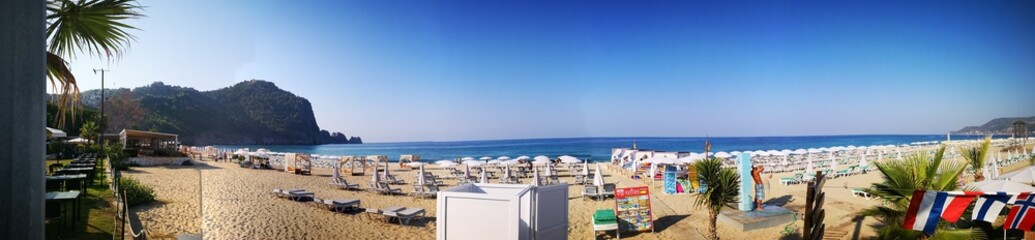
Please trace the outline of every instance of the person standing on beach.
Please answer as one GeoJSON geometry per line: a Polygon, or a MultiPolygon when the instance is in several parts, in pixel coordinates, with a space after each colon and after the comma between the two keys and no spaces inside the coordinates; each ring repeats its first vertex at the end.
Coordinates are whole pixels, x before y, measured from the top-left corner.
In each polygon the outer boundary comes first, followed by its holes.
{"type": "Polygon", "coordinates": [[[764,170],[764,167],[761,165],[756,165],[752,168],[752,172],[751,172],[754,184],[755,190],[755,209],[759,211],[763,210],[762,206],[762,202],[764,199],[764,186],[762,183],[761,174],[764,170]]]}

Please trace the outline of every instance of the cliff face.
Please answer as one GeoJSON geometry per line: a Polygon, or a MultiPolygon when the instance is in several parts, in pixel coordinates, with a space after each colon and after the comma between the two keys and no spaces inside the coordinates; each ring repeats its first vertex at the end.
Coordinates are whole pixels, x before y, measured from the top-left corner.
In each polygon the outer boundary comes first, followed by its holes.
{"type": "Polygon", "coordinates": [[[1027,129],[1029,131],[1035,131],[1035,116],[1031,117],[1009,118],[996,118],[980,126],[967,126],[955,132],[961,134],[1011,134],[1013,131],[1013,123],[1017,121],[1022,121],[1026,123],[1027,129]]]}
{"type": "MultiPolygon", "coordinates": [[[[181,142],[188,145],[238,144],[305,145],[340,143],[361,143],[358,137],[353,137],[358,141],[353,141],[343,133],[321,130],[317,124],[309,101],[277,87],[273,83],[259,80],[250,80],[226,88],[203,92],[190,88],[166,85],[160,82],[130,90],[126,89],[110,90],[105,94],[112,94],[121,91],[129,91],[133,101],[137,101],[146,112],[144,120],[133,126],[138,129],[175,133],[179,134],[181,142]]],[[[96,89],[83,93],[84,104],[88,106],[98,106],[95,95],[100,95],[96,89]]]]}

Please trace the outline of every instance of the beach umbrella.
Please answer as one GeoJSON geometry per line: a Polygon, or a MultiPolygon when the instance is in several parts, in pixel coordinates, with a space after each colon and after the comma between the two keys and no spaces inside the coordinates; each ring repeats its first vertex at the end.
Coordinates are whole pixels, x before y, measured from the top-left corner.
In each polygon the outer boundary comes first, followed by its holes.
{"type": "Polygon", "coordinates": [[[733,151],[729,153],[732,155],[739,155],[743,152],[739,151],[733,151]]]}
{"type": "Polygon", "coordinates": [[[728,158],[732,157],[732,155],[726,152],[718,152],[717,154],[716,152],[714,156],[718,158],[728,158]]]}
{"type": "Polygon", "coordinates": [[[769,154],[765,151],[759,150],[757,150],[750,153],[754,156],[768,156],[769,154]]]}
{"type": "Polygon", "coordinates": [[[469,165],[465,165],[464,176],[465,179],[468,179],[470,176],[470,167],[469,165]]]}
{"type": "Polygon", "coordinates": [[[541,181],[539,173],[538,168],[534,168],[533,171],[533,177],[532,181],[534,186],[541,186],[541,181]]]}
{"type": "Polygon", "coordinates": [[[658,167],[657,165],[652,164],[650,169],[649,171],[650,177],[652,180],[653,182],[654,177],[657,173],[658,167]]]}
{"type": "Polygon", "coordinates": [[[766,151],[766,154],[771,155],[777,155],[783,153],[780,151],[773,150],[770,150],[766,151]]]}
{"type": "Polygon", "coordinates": [[[462,164],[472,166],[479,166],[485,163],[475,160],[469,160],[467,161],[462,162],[462,164]]]}
{"type": "Polygon", "coordinates": [[[527,160],[532,158],[530,157],[525,155],[521,155],[523,156],[520,156],[514,159],[517,160],[527,160]]]}
{"type": "Polygon", "coordinates": [[[424,186],[422,185],[426,185],[425,174],[425,169],[423,165],[420,165],[419,168],[418,177],[417,175],[418,185],[424,186]]]}
{"type": "Polygon", "coordinates": [[[507,160],[512,159],[508,156],[501,156],[497,157],[497,160],[507,160]]]}
{"type": "Polygon", "coordinates": [[[799,155],[808,153],[808,151],[804,149],[797,149],[791,152],[793,154],[797,154],[799,155]]]}
{"type": "Polygon", "coordinates": [[[385,168],[383,172],[384,174],[384,178],[388,179],[388,176],[390,176],[389,168],[390,168],[387,161],[385,163],[385,168]]]}
{"type": "Polygon", "coordinates": [[[437,163],[439,166],[444,168],[456,166],[457,164],[455,162],[449,161],[441,161],[437,163]]]}
{"type": "Polygon", "coordinates": [[[480,183],[489,183],[488,180],[487,174],[485,169],[482,169],[480,179],[480,183]]]}
{"type": "Polygon", "coordinates": [[[808,153],[819,153],[823,151],[823,150],[815,148],[810,148],[805,151],[808,153]]]}
{"type": "Polygon", "coordinates": [[[337,179],[341,178],[340,177],[340,168],[339,164],[334,164],[333,169],[332,178],[337,179]]]}
{"type": "Polygon", "coordinates": [[[992,169],[990,169],[991,172],[993,177],[990,178],[992,179],[997,179],[1000,175],[1000,173],[998,161],[992,161],[992,169]]]}
{"type": "Polygon", "coordinates": [[[596,167],[593,180],[594,185],[599,186],[603,186],[604,184],[604,180],[601,173],[599,164],[597,164],[596,167]]]}
{"type": "Polygon", "coordinates": [[[481,160],[489,160],[494,159],[488,156],[484,156],[478,159],[481,160]]]}
{"type": "Polygon", "coordinates": [[[422,166],[426,164],[423,162],[409,162],[411,163],[407,163],[407,165],[412,167],[413,166],[422,166]]]}
{"type": "Polygon", "coordinates": [[[831,158],[830,169],[832,170],[836,170],[838,166],[838,163],[836,158],[831,153],[831,158]]]}
{"type": "Polygon", "coordinates": [[[793,153],[793,151],[788,149],[784,149],[779,151],[782,153],[787,154],[793,153]]]}
{"type": "Polygon", "coordinates": [[[868,161],[866,159],[866,155],[862,155],[860,159],[859,166],[862,168],[864,168],[868,166],[868,161]]]}
{"type": "Polygon", "coordinates": [[[580,160],[572,156],[565,155],[559,157],[561,163],[576,163],[581,162],[580,160]]]}
{"type": "Polygon", "coordinates": [[[518,160],[506,160],[508,161],[503,161],[499,163],[499,164],[507,166],[512,165],[518,164],[519,163],[518,160]]]}
{"type": "Polygon", "coordinates": [[[807,160],[806,170],[805,168],[806,173],[813,173],[814,171],[813,163],[811,155],[808,155],[807,160]]]}
{"type": "Polygon", "coordinates": [[[549,162],[550,160],[550,158],[546,156],[542,155],[537,155],[539,156],[536,156],[532,159],[536,162],[549,162]]]}
{"type": "Polygon", "coordinates": [[[1009,192],[1013,193],[1022,192],[1030,192],[1035,191],[1035,188],[1030,185],[1016,182],[1012,181],[1002,180],[986,180],[982,181],[969,183],[966,186],[977,190],[983,192],[1009,192]]]}
{"type": "Polygon", "coordinates": [[[510,167],[508,164],[505,168],[503,177],[505,180],[509,180],[511,176],[511,172],[510,167]]]}
{"type": "Polygon", "coordinates": [[[585,161],[584,162],[582,169],[581,175],[586,176],[590,175],[589,174],[588,161],[589,160],[585,161]]]}
{"type": "Polygon", "coordinates": [[[471,157],[464,157],[460,160],[465,161],[475,160],[475,158],[471,157]]]}
{"type": "Polygon", "coordinates": [[[502,161],[498,160],[491,160],[485,163],[491,165],[498,164],[502,161]]]}
{"type": "Polygon", "coordinates": [[[553,167],[549,164],[548,163],[545,167],[545,171],[544,175],[547,176],[553,176],[554,174],[552,168],[553,167]]]}

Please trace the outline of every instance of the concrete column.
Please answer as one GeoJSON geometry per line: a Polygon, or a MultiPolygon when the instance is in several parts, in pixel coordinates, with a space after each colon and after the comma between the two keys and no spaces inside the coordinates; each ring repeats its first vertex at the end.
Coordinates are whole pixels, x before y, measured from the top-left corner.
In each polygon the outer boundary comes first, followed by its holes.
{"type": "Polygon", "coordinates": [[[754,184],[751,174],[752,166],[750,153],[742,152],[737,159],[737,171],[740,176],[740,191],[739,198],[740,202],[737,208],[741,211],[752,211],[754,208],[754,199],[755,193],[753,188],[754,184]]]}
{"type": "Polygon", "coordinates": [[[0,63],[0,239],[44,239],[44,203],[45,189],[44,185],[45,105],[46,84],[45,73],[45,0],[2,0],[0,4],[0,63]]]}

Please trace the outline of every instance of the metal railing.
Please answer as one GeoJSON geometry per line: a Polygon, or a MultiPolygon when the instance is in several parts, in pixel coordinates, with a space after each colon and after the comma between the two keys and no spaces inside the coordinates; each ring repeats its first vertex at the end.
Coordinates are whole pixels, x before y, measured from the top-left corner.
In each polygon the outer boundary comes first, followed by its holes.
{"type": "Polygon", "coordinates": [[[110,158],[104,157],[107,166],[106,170],[110,188],[113,193],[114,205],[116,212],[114,217],[115,223],[113,234],[113,239],[126,239],[127,233],[127,229],[132,239],[146,239],[146,229],[141,222],[139,229],[134,229],[130,213],[129,206],[126,194],[126,190],[122,188],[121,177],[121,170],[118,170],[112,163],[110,158]]]}

